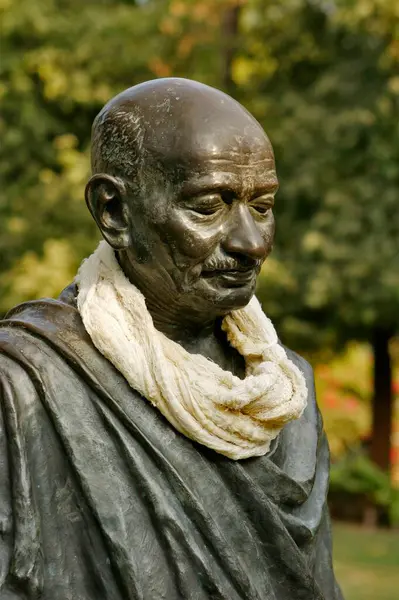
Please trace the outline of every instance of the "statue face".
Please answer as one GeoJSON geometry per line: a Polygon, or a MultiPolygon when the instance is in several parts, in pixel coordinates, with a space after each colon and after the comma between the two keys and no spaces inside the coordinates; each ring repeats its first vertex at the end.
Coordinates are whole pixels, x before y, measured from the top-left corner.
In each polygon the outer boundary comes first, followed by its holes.
{"type": "MultiPolygon", "coordinates": [[[[123,244],[113,244],[112,228],[103,226],[105,222],[89,197],[89,205],[106,239],[117,248],[123,247],[123,266],[132,282],[140,288],[146,297],[157,295],[158,301],[199,313],[201,318],[218,316],[246,305],[254,292],[261,265],[271,250],[274,233],[273,202],[278,185],[272,147],[265,133],[255,119],[239,104],[218,90],[188,80],[159,80],[131,88],[115,99],[108,110],[115,121],[123,111],[134,124],[132,136],[137,134],[138,126],[143,133],[138,150],[143,160],[139,183],[125,179],[128,192],[122,199],[123,209],[114,222],[126,222],[127,235],[123,244]]],[[[127,126],[120,133],[123,146],[118,155],[122,155],[130,132],[127,126]]],[[[113,134],[109,139],[111,144],[116,138],[113,134]]]]}
{"type": "Polygon", "coordinates": [[[273,205],[277,182],[272,148],[265,134],[253,144],[250,138],[237,144],[237,140],[226,140],[226,134],[218,144],[212,143],[198,152],[196,144],[190,145],[182,155],[165,165],[163,175],[152,189],[150,171],[146,188],[150,191],[139,202],[135,199],[131,218],[133,248],[138,248],[134,240],[148,240],[142,256],[132,256],[133,261],[139,259],[141,276],[157,281],[161,278],[191,302],[197,302],[207,310],[223,313],[246,305],[254,292],[257,278],[262,264],[272,248],[274,229],[273,205]],[[141,214],[140,227],[136,229],[141,214]]]}

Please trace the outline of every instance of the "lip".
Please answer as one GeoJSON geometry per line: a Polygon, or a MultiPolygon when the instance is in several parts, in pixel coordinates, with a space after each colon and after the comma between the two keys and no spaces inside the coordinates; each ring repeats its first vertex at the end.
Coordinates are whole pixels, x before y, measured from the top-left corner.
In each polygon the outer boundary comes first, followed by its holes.
{"type": "Polygon", "coordinates": [[[202,276],[208,279],[213,278],[220,278],[226,282],[238,285],[242,285],[251,282],[254,276],[255,272],[255,268],[249,268],[247,269],[218,270],[206,271],[202,272],[202,276]]]}

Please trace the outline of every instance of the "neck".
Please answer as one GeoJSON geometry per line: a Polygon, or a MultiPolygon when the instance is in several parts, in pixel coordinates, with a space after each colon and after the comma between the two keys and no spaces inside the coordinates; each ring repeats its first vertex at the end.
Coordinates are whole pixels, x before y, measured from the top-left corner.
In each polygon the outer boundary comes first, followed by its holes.
{"type": "Polygon", "coordinates": [[[194,303],[185,302],[184,295],[177,291],[172,281],[167,278],[160,278],[155,268],[151,274],[151,268],[147,266],[143,275],[140,264],[133,265],[124,252],[117,252],[116,257],[125,275],[129,280],[144,296],[147,308],[152,318],[155,327],[169,338],[180,343],[191,340],[207,338],[213,335],[218,317],[214,315],[205,317],[198,308],[198,302],[194,303]]]}
{"type": "Polygon", "coordinates": [[[173,286],[167,287],[163,281],[158,282],[154,279],[150,284],[148,277],[141,277],[139,270],[133,269],[132,264],[123,253],[117,253],[117,259],[126,276],[133,285],[139,289],[145,298],[147,308],[152,318],[155,328],[169,338],[179,344],[188,352],[192,354],[200,354],[213,361],[224,369],[232,372],[240,377],[244,377],[245,367],[245,361],[230,344],[221,328],[222,316],[214,316],[210,318],[204,318],[203,314],[184,303],[181,295],[171,293],[173,286]]]}
{"type": "Polygon", "coordinates": [[[174,313],[174,311],[160,311],[158,306],[146,301],[147,308],[153,320],[154,325],[157,330],[161,332],[170,339],[180,344],[187,349],[205,343],[206,341],[215,337],[216,330],[220,327],[220,323],[217,319],[205,323],[201,322],[196,323],[188,320],[185,322],[181,320],[181,316],[174,313]]]}
{"type": "Polygon", "coordinates": [[[213,335],[216,324],[219,319],[217,315],[209,316],[209,310],[201,312],[198,302],[188,302],[183,294],[177,291],[173,282],[166,277],[160,277],[156,268],[151,274],[151,268],[147,264],[143,274],[141,264],[134,264],[124,252],[116,252],[117,259],[125,275],[129,280],[144,296],[147,308],[157,329],[171,339],[180,343],[191,340],[207,338],[213,335]]]}

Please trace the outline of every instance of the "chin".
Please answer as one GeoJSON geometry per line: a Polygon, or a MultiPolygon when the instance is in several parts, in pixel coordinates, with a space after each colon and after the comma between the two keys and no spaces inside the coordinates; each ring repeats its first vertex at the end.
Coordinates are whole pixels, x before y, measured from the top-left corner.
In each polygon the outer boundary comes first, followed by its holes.
{"type": "Polygon", "coordinates": [[[213,286],[208,288],[203,296],[210,305],[210,310],[218,311],[218,314],[223,315],[235,310],[243,308],[249,303],[255,292],[255,284],[248,284],[243,286],[226,288],[227,287],[218,288],[213,286]]]}

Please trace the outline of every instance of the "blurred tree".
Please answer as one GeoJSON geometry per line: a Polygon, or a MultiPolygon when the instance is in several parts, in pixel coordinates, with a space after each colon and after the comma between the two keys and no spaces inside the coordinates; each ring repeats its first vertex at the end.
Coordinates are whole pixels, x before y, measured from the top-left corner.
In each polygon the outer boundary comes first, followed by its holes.
{"type": "Polygon", "coordinates": [[[143,2],[107,0],[0,0],[2,35],[2,48],[0,96],[1,102],[0,133],[0,176],[2,184],[0,191],[0,314],[10,306],[33,295],[57,294],[73,275],[83,256],[92,250],[98,235],[82,198],[89,171],[88,153],[91,124],[95,116],[105,102],[122,89],[139,82],[154,77],[153,60],[157,56],[162,38],[158,24],[169,2],[143,2]],[[41,285],[47,272],[46,286],[41,285]]]}

